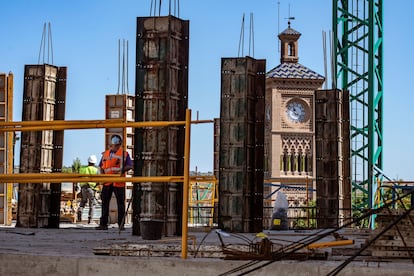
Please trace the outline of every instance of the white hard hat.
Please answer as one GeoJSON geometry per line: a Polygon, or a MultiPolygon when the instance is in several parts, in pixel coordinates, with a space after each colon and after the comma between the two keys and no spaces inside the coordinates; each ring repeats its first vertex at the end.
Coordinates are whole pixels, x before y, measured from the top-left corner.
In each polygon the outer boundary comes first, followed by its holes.
{"type": "Polygon", "coordinates": [[[96,155],[90,155],[88,159],[88,162],[91,163],[95,164],[97,161],[97,159],[96,155]]]}

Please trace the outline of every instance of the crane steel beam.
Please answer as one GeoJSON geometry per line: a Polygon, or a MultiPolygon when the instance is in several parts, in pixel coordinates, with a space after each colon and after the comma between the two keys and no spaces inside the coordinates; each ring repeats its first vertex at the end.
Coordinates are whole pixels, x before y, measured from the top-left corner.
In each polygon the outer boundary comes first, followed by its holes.
{"type": "Polygon", "coordinates": [[[360,208],[372,208],[374,201],[375,189],[377,184],[375,180],[378,174],[373,167],[382,168],[383,164],[383,46],[383,0],[333,0],[333,23],[335,59],[334,74],[334,85],[350,92],[350,107],[351,113],[350,117],[351,141],[351,176],[352,180],[354,211],[360,208]]]}

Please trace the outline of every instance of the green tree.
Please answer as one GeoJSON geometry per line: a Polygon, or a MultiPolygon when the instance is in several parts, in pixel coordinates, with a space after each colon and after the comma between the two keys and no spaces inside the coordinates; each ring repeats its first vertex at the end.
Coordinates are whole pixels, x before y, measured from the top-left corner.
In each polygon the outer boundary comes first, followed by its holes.
{"type": "Polygon", "coordinates": [[[368,211],[363,203],[367,202],[368,198],[367,194],[361,193],[356,192],[354,198],[353,196],[352,215],[353,220],[359,220],[352,226],[359,228],[368,228],[369,226],[369,218],[359,219],[368,211]]]}
{"type": "Polygon", "coordinates": [[[62,173],[72,173],[73,171],[72,172],[72,167],[63,166],[62,169],[62,173]]]}
{"type": "Polygon", "coordinates": [[[316,228],[317,224],[317,211],[316,200],[310,200],[307,207],[305,203],[298,207],[301,211],[301,216],[297,217],[294,222],[293,224],[293,228],[296,229],[311,229],[316,228]],[[309,218],[306,217],[309,215],[309,218]]]}
{"type": "Polygon", "coordinates": [[[82,165],[80,160],[77,156],[77,158],[73,160],[72,168],[72,172],[77,173],[79,173],[79,170],[82,165]]]}

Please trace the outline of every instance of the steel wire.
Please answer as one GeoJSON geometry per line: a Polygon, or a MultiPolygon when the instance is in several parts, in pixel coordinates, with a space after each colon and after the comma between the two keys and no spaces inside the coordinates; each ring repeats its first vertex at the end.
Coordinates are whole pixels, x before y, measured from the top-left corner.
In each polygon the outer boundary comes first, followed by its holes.
{"type": "MultiPolygon", "coordinates": [[[[253,261],[249,263],[245,264],[221,274],[218,275],[221,276],[230,275],[237,272],[241,272],[241,273],[236,275],[246,275],[250,273],[254,272],[271,264],[276,261],[280,260],[313,243],[331,234],[349,226],[358,222],[391,206],[394,202],[412,194],[414,194],[414,191],[394,199],[396,200],[391,201],[376,209],[369,210],[364,214],[360,217],[350,221],[346,223],[340,227],[330,230],[324,233],[327,229],[322,229],[316,233],[317,235],[314,237],[306,237],[298,241],[293,243],[282,249],[273,253],[272,256],[272,260],[258,266],[254,267],[249,270],[242,272],[244,269],[252,266],[261,262],[262,261],[253,261]],[[317,234],[322,232],[323,234],[317,234]],[[297,245],[301,243],[301,245],[297,245]]],[[[347,262],[341,269],[347,265],[347,262]]]]}

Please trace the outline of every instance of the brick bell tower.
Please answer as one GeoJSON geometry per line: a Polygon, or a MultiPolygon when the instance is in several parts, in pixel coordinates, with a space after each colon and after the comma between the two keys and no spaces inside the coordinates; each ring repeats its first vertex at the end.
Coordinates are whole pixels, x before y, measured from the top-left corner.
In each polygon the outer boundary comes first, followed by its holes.
{"type": "MultiPolygon", "coordinates": [[[[265,112],[265,183],[264,198],[277,190],[283,191],[287,196],[290,205],[300,203],[313,196],[311,192],[306,193],[306,187],[315,189],[315,135],[314,96],[315,90],[321,89],[325,79],[324,77],[299,63],[299,40],[301,33],[291,28],[289,21],[288,28],[278,35],[280,42],[280,64],[268,72],[266,77],[265,112]]],[[[266,218],[270,214],[265,214],[266,218]]]]}

